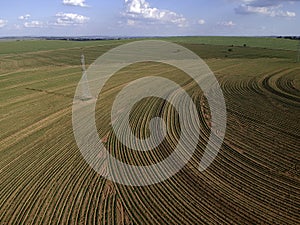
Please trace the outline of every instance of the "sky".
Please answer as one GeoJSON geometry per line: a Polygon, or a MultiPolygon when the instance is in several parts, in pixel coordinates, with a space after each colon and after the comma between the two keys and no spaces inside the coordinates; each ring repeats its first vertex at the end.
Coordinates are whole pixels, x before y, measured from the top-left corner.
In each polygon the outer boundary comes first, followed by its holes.
{"type": "Polygon", "coordinates": [[[0,36],[88,36],[92,35],[101,36],[164,36],[197,35],[205,36],[212,35],[243,36],[300,35],[300,0],[182,0],[41,0],[10,0],[2,2],[0,10],[0,36]]]}

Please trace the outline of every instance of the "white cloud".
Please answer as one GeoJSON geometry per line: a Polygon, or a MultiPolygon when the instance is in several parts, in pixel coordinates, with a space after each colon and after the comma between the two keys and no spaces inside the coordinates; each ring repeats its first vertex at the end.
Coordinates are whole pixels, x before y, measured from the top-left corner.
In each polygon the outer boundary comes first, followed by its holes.
{"type": "Polygon", "coordinates": [[[77,6],[84,7],[88,6],[85,4],[85,0],[63,0],[63,4],[66,5],[77,6]]]}
{"type": "Polygon", "coordinates": [[[30,18],[32,16],[29,14],[25,14],[27,15],[19,16],[18,19],[22,20],[26,20],[30,18]]]}
{"type": "Polygon", "coordinates": [[[136,25],[136,21],[129,19],[127,20],[127,24],[128,26],[132,26],[136,25]]]}
{"type": "Polygon", "coordinates": [[[218,25],[229,27],[232,27],[236,25],[233,21],[221,21],[223,22],[218,22],[218,25]]]}
{"type": "Polygon", "coordinates": [[[187,26],[187,20],[181,15],[174,12],[168,10],[155,8],[150,6],[150,4],[144,0],[125,0],[126,8],[126,12],[123,14],[131,20],[133,21],[136,20],[142,20],[146,22],[153,22],[155,21],[161,23],[168,23],[175,24],[180,27],[184,27],[187,26]]]}
{"type": "MultiPolygon", "coordinates": [[[[236,9],[235,7],[235,13],[244,15],[251,14],[256,14],[268,16],[273,17],[295,17],[297,13],[289,11],[284,11],[280,8],[282,8],[282,3],[288,1],[272,0],[243,0],[239,1],[243,3],[244,4],[240,4],[236,9]]],[[[289,2],[296,2],[294,1],[293,0],[289,2]]]]}
{"type": "Polygon", "coordinates": [[[44,23],[39,21],[32,21],[30,22],[26,22],[24,23],[24,27],[29,28],[40,28],[44,27],[44,23]]]}
{"type": "Polygon", "coordinates": [[[198,19],[198,24],[202,25],[206,23],[206,21],[202,19],[200,19],[199,21],[198,19]]]}
{"type": "Polygon", "coordinates": [[[6,20],[0,19],[0,28],[3,28],[5,25],[6,27],[6,25],[8,21],[6,20]]]}
{"type": "Polygon", "coordinates": [[[78,25],[83,24],[89,21],[90,18],[85,16],[73,13],[57,13],[56,16],[57,17],[55,25],[65,26],[72,25],[78,25]]]}
{"type": "Polygon", "coordinates": [[[17,30],[21,30],[21,26],[18,24],[14,24],[14,28],[17,30]]]}
{"type": "Polygon", "coordinates": [[[293,12],[288,11],[284,12],[285,16],[290,17],[295,17],[296,15],[296,13],[294,12],[293,12]]]}

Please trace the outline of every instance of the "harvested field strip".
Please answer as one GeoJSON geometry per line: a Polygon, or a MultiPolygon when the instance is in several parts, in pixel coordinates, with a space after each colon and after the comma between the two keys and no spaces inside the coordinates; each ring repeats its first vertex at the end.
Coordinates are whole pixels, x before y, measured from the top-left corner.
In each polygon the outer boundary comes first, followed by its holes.
{"type": "Polygon", "coordinates": [[[10,89],[18,88],[27,87],[32,85],[45,84],[45,82],[49,83],[52,82],[56,82],[56,85],[60,79],[65,80],[67,79],[65,78],[70,78],[68,79],[69,81],[71,76],[77,75],[76,77],[78,81],[78,76],[80,73],[79,67],[78,70],[76,72],[70,73],[71,72],[67,73],[64,70],[64,74],[65,75],[57,77],[52,75],[56,75],[52,73],[51,76],[52,77],[46,78],[45,77],[45,74],[42,75],[44,78],[45,79],[37,81],[36,79],[32,81],[24,82],[26,81],[22,80],[18,82],[19,84],[16,84],[17,82],[12,80],[11,80],[8,82],[15,84],[13,85],[9,85],[11,86],[6,85],[7,87],[2,89],[1,91],[4,91],[10,89]]]}
{"type": "Polygon", "coordinates": [[[0,144],[2,147],[2,149],[5,149],[10,146],[16,143],[21,140],[25,137],[29,135],[38,131],[43,126],[45,126],[45,122],[50,123],[60,118],[57,116],[64,116],[65,114],[66,113],[70,111],[70,108],[68,108],[60,111],[32,125],[5,139],[1,140],[0,144]]]}
{"type": "MultiPolygon", "coordinates": [[[[241,208],[243,202],[237,201],[233,207],[237,209],[239,205],[239,212],[247,209],[252,208],[252,213],[243,215],[244,218],[249,218],[248,222],[255,220],[261,214],[256,208],[266,208],[262,211],[266,214],[265,222],[276,220],[280,223],[289,220],[290,223],[296,224],[298,220],[298,210],[300,205],[296,203],[300,200],[297,196],[300,190],[299,181],[297,178],[287,178],[283,173],[279,173],[275,168],[286,166],[291,163],[291,157],[297,156],[297,149],[299,136],[296,136],[291,133],[290,139],[284,150],[290,154],[285,159],[285,155],[279,154],[276,151],[272,154],[275,158],[271,161],[268,160],[270,156],[270,151],[269,147],[272,142],[264,143],[269,139],[262,139],[264,132],[259,135],[255,134],[263,128],[262,124],[262,120],[255,122],[255,127],[251,129],[254,134],[248,137],[249,141],[245,141],[245,137],[243,133],[240,133],[239,137],[244,138],[243,142],[237,142],[237,136],[228,136],[228,139],[235,139],[236,144],[244,153],[240,154],[236,151],[232,152],[232,147],[224,145],[224,151],[220,154],[222,158],[222,166],[217,164],[212,169],[218,170],[219,165],[223,170],[223,175],[231,174],[228,182],[223,182],[218,184],[223,186],[222,193],[226,192],[230,196],[238,195],[247,202],[246,206],[241,208]],[[259,145],[250,146],[242,143],[259,143],[259,145]],[[286,193],[289,193],[289,200],[286,199],[286,193]],[[258,149],[257,156],[254,150],[258,149]],[[261,153],[265,150],[265,155],[261,153]],[[252,183],[255,179],[255,185],[252,183]],[[251,140],[254,135],[255,139],[251,140]]],[[[128,190],[128,195],[125,188],[120,187],[119,193],[124,195],[123,198],[127,199],[128,208],[136,208],[141,207],[140,203],[132,204],[138,201],[145,201],[154,195],[156,199],[161,199],[151,211],[154,213],[157,207],[156,216],[164,208],[169,208],[168,212],[174,212],[174,204],[170,204],[170,199],[166,200],[164,195],[159,194],[168,192],[168,196],[173,196],[178,202],[182,197],[175,197],[179,193],[184,191],[166,191],[166,186],[160,190],[154,190],[145,197],[143,193],[147,193],[150,191],[145,189],[140,195],[134,194],[139,192],[132,192],[132,190],[128,190]],[[159,205],[164,202],[166,205],[159,205]]],[[[256,93],[260,85],[257,80],[252,79],[250,87],[247,81],[235,90],[241,95],[250,92],[256,93]]],[[[279,135],[284,135],[288,127],[282,128],[280,126],[263,123],[263,126],[269,127],[268,133],[274,137],[274,129],[279,129],[277,135],[278,140],[283,140],[284,138],[279,138],[279,135]]],[[[143,164],[149,162],[149,158],[145,157],[132,158],[132,155],[123,155],[119,157],[127,161],[143,164]]],[[[163,223],[172,222],[172,218],[176,218],[176,214],[182,216],[179,210],[169,218],[168,215],[164,215],[165,220],[159,222],[163,223]]],[[[208,174],[208,178],[211,179],[212,184],[217,180],[223,180],[219,175],[208,174]]],[[[114,147],[110,150],[123,148],[114,142],[108,142],[114,147]]],[[[135,222],[142,221],[141,213],[146,209],[142,209],[135,213],[140,215],[135,222]]],[[[155,161],[161,161],[165,157],[158,155],[154,155],[155,161]]],[[[142,129],[144,123],[138,125],[137,120],[139,118],[137,115],[135,127],[142,129]]],[[[252,118],[248,121],[244,121],[245,124],[253,124],[252,118]]],[[[143,105],[141,108],[133,112],[134,113],[145,109],[143,105]]],[[[192,221],[192,215],[185,215],[189,216],[186,220],[192,221]]],[[[222,212],[215,214],[219,215],[218,220],[220,222],[222,212]]],[[[233,114],[234,115],[243,118],[243,114],[233,114]]],[[[230,129],[227,133],[237,133],[230,129]]],[[[176,184],[184,184],[180,179],[176,184]]],[[[148,102],[149,107],[153,109],[150,102],[148,102]]],[[[189,207],[189,212],[193,212],[191,207],[189,207]]],[[[197,208],[206,208],[202,205],[197,208]]],[[[156,154],[164,150],[156,151],[156,154]]],[[[214,197],[206,197],[210,200],[214,197]]],[[[156,114],[150,112],[151,116],[156,114]]],[[[147,213],[143,215],[147,218],[147,213]]],[[[145,114],[142,118],[146,119],[145,114]]],[[[262,95],[263,91],[258,93],[262,95]]],[[[221,222],[230,222],[225,220],[221,222]]],[[[234,85],[229,86],[234,88],[234,85]]],[[[195,207],[196,216],[197,211],[195,207]]],[[[248,221],[244,219],[241,221],[248,221]]]]}

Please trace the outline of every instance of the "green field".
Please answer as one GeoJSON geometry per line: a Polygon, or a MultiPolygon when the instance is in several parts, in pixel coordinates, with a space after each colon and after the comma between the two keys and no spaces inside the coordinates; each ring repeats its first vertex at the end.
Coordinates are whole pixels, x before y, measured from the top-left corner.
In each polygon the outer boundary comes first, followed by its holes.
{"type": "Polygon", "coordinates": [[[159,184],[145,187],[129,187],[116,184],[106,180],[93,171],[84,160],[75,142],[72,126],[72,106],[75,89],[81,77],[80,55],[84,53],[88,66],[101,55],[114,47],[133,40],[76,42],[66,41],[20,41],[0,42],[0,220],[0,224],[296,224],[300,222],[300,123],[300,63],[296,62],[296,41],[268,38],[216,37],[175,37],[162,39],[178,43],[198,54],[209,66],[217,78],[223,91],[226,103],[228,120],[224,143],[214,162],[207,171],[201,173],[197,169],[210,132],[210,116],[209,107],[202,91],[196,88],[194,83],[181,71],[162,64],[147,62],[134,64],[123,69],[114,75],[104,88],[97,102],[96,121],[99,135],[105,143],[112,155],[124,162],[137,165],[147,165],[161,161],[171,152],[178,139],[180,128],[174,108],[159,99],[150,98],[136,105],[132,112],[132,126],[135,134],[143,138],[148,134],[148,121],[155,116],[161,116],[166,122],[172,131],[155,151],[139,153],[125,148],[116,138],[112,131],[109,114],[114,98],[128,82],[146,76],[162,76],[175,81],[183,87],[192,98],[198,109],[202,132],[195,154],[189,163],[173,177],[159,184]]]}
{"type": "Polygon", "coordinates": [[[43,40],[23,40],[25,41],[19,40],[20,41],[13,40],[15,41],[6,41],[0,42],[0,50],[1,48],[0,55],[11,54],[27,53],[34,52],[49,51],[54,50],[65,49],[65,50],[69,49],[73,49],[87,47],[94,47],[114,45],[125,43],[128,42],[125,40],[116,41],[118,40],[89,41],[77,41],[43,40]]]}

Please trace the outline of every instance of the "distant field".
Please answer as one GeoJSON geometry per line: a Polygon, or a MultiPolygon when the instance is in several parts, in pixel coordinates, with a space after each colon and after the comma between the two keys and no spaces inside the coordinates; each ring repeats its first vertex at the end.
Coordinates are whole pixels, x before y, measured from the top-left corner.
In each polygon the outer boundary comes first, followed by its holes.
{"type": "Polygon", "coordinates": [[[159,184],[146,187],[130,187],[114,184],[104,179],[91,169],[82,157],[74,139],[72,124],[72,106],[74,93],[81,76],[80,55],[84,53],[88,65],[108,50],[127,41],[102,41],[80,42],[56,41],[38,41],[0,42],[0,224],[244,224],[291,224],[298,225],[300,220],[300,123],[300,63],[296,63],[296,42],[288,40],[260,38],[204,37],[175,38],[163,39],[179,43],[193,51],[205,60],[217,78],[223,91],[226,103],[228,120],[224,143],[214,163],[203,174],[197,169],[209,135],[211,121],[209,107],[202,91],[196,88],[194,82],[180,70],[163,64],[148,62],[134,64],[123,69],[116,73],[104,88],[97,102],[95,118],[99,135],[112,155],[124,162],[137,165],[146,165],[159,162],[171,153],[178,140],[180,129],[176,112],[173,107],[158,99],[150,98],[136,105],[131,114],[133,131],[138,136],[144,138],[149,132],[148,121],[156,115],[163,118],[171,130],[161,146],[152,151],[140,153],[126,148],[117,139],[112,130],[109,113],[114,99],[126,83],[144,76],[162,76],[175,81],[183,87],[192,98],[196,105],[201,123],[201,136],[193,158],[182,170],[173,177],[159,184]]]}
{"type": "Polygon", "coordinates": [[[300,41],[293,40],[283,39],[264,37],[171,37],[166,40],[182,43],[204,44],[213,45],[224,45],[228,46],[232,45],[237,46],[242,46],[245,44],[249,47],[256,47],[263,48],[276,49],[293,50],[297,50],[297,46],[299,42],[300,41]]]}

